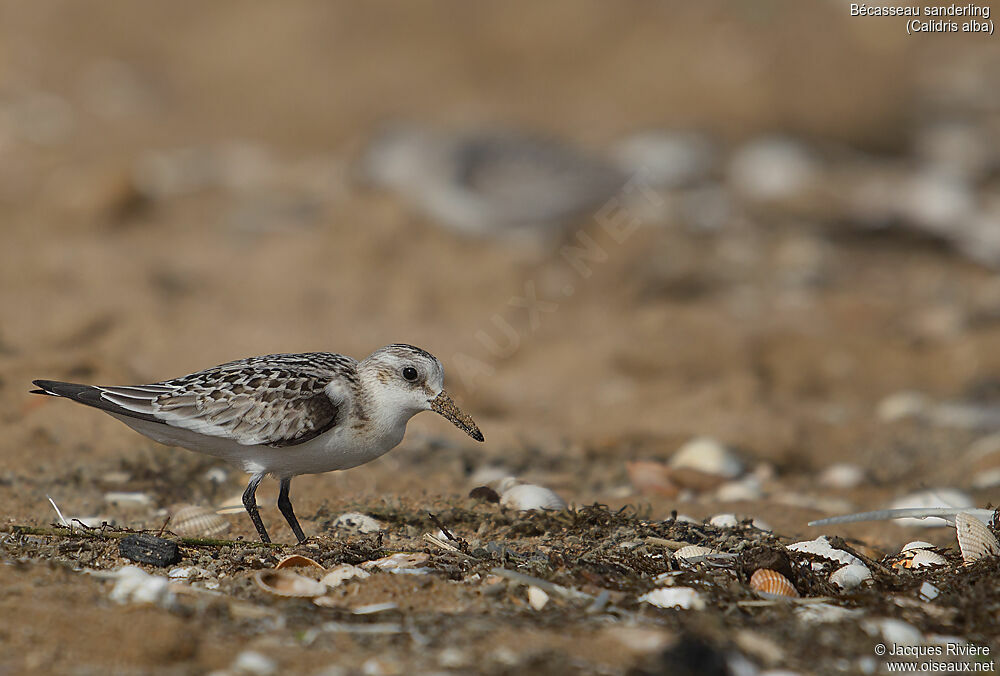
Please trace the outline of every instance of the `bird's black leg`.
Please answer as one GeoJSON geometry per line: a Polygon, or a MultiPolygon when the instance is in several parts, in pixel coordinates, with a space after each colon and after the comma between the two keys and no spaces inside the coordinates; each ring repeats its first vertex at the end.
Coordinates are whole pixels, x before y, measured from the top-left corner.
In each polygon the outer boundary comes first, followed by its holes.
{"type": "Polygon", "coordinates": [[[289,497],[290,484],[291,478],[283,478],[280,482],[280,487],[277,505],[280,511],[290,526],[297,539],[299,544],[303,543],[306,539],[294,513],[292,505],[289,497]]]}
{"type": "Polygon", "coordinates": [[[257,487],[265,475],[261,473],[252,476],[242,497],[242,501],[246,510],[252,521],[263,543],[270,543],[271,541],[259,515],[255,494],[257,487]]]}

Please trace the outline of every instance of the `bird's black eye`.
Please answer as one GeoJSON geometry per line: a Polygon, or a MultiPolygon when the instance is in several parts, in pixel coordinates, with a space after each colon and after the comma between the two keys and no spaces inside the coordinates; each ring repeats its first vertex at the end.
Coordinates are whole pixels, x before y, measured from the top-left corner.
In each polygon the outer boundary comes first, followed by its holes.
{"type": "Polygon", "coordinates": [[[404,379],[410,382],[416,381],[418,377],[418,372],[414,367],[408,366],[402,369],[402,375],[404,379]]]}

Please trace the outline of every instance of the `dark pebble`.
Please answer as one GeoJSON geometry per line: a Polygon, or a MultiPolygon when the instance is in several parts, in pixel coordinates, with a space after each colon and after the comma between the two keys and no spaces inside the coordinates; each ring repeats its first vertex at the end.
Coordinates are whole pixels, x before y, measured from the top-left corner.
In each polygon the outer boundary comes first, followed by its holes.
{"type": "Polygon", "coordinates": [[[131,534],[119,540],[119,553],[125,558],[135,562],[148,564],[160,567],[165,567],[181,561],[181,556],[177,544],[169,540],[146,534],[131,534]]]}

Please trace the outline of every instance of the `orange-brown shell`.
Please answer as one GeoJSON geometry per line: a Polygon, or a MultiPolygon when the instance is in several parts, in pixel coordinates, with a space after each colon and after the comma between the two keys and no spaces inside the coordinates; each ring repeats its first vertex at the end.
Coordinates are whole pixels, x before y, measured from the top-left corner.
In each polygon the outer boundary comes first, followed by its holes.
{"type": "Polygon", "coordinates": [[[295,554],[284,558],[276,564],[275,569],[298,568],[314,568],[322,571],[326,571],[322,565],[308,557],[295,554]]]}
{"type": "Polygon", "coordinates": [[[770,569],[759,569],[753,573],[750,579],[750,586],[757,592],[763,594],[768,594],[787,597],[798,597],[799,594],[794,586],[785,576],[778,572],[770,569]]]}

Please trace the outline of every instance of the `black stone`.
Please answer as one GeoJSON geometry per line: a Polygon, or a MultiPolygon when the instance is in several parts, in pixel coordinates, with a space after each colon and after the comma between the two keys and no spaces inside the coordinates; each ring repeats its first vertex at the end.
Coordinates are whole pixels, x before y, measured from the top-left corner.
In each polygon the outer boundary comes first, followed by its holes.
{"type": "Polygon", "coordinates": [[[160,567],[165,567],[181,561],[181,557],[178,546],[175,542],[147,534],[131,534],[119,540],[119,553],[125,558],[135,562],[148,564],[160,567]]]}

